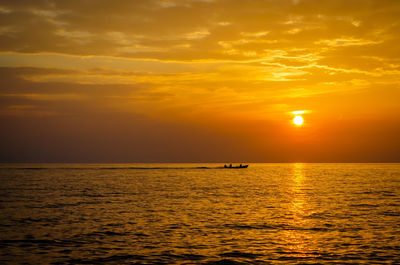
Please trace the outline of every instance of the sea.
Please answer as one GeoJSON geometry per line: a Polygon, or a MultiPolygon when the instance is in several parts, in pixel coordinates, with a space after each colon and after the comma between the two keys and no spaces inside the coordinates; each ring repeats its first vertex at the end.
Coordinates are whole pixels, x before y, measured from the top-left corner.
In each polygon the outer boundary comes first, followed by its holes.
{"type": "Polygon", "coordinates": [[[245,264],[400,264],[400,164],[372,164],[298,163],[256,164],[251,163],[247,169],[223,169],[221,164],[0,164],[0,264],[204,264],[208,265],[245,264]]]}

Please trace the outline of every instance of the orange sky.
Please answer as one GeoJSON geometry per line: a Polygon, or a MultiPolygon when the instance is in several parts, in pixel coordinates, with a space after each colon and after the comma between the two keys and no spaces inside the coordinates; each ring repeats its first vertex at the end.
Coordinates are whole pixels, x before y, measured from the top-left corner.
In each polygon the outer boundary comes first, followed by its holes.
{"type": "Polygon", "coordinates": [[[400,0],[238,0],[54,1],[2,0],[0,4],[0,146],[0,162],[400,162],[400,0]],[[305,110],[303,126],[294,126],[292,111],[305,110]]]}

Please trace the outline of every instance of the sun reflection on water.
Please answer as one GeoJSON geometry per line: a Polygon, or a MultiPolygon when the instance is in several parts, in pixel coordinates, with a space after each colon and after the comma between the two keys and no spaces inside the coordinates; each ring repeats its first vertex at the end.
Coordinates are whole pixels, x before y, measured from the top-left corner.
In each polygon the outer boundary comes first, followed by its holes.
{"type": "Polygon", "coordinates": [[[287,250],[292,257],[309,257],[314,256],[310,253],[311,251],[309,242],[312,241],[312,234],[305,232],[306,229],[309,225],[309,220],[305,216],[307,215],[305,207],[307,203],[307,196],[304,190],[304,183],[305,179],[304,168],[304,164],[300,163],[293,164],[292,175],[293,176],[289,191],[292,200],[289,202],[288,211],[287,228],[284,232],[285,239],[287,243],[287,250]]]}
{"type": "Polygon", "coordinates": [[[292,207],[292,211],[296,217],[300,222],[299,215],[300,217],[304,215],[304,194],[302,191],[304,178],[303,169],[304,165],[300,163],[295,163],[293,166],[293,182],[292,189],[291,191],[293,196],[292,207]]]}

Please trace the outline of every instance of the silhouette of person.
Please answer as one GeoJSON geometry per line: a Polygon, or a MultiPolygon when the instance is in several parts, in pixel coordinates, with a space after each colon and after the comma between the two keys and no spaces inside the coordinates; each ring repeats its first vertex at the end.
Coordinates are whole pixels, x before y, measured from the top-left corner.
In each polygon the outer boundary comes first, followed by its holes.
{"type": "Polygon", "coordinates": [[[231,165],[230,163],[229,168],[232,168],[232,164],[231,165]]]}

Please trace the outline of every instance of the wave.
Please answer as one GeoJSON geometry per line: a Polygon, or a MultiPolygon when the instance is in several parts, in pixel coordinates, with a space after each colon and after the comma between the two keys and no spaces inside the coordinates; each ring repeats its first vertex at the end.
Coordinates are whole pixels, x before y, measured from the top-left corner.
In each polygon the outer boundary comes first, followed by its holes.
{"type": "Polygon", "coordinates": [[[183,170],[204,169],[223,169],[225,168],[221,166],[217,167],[207,167],[204,166],[200,167],[6,167],[0,169],[13,170],[183,170]]]}

